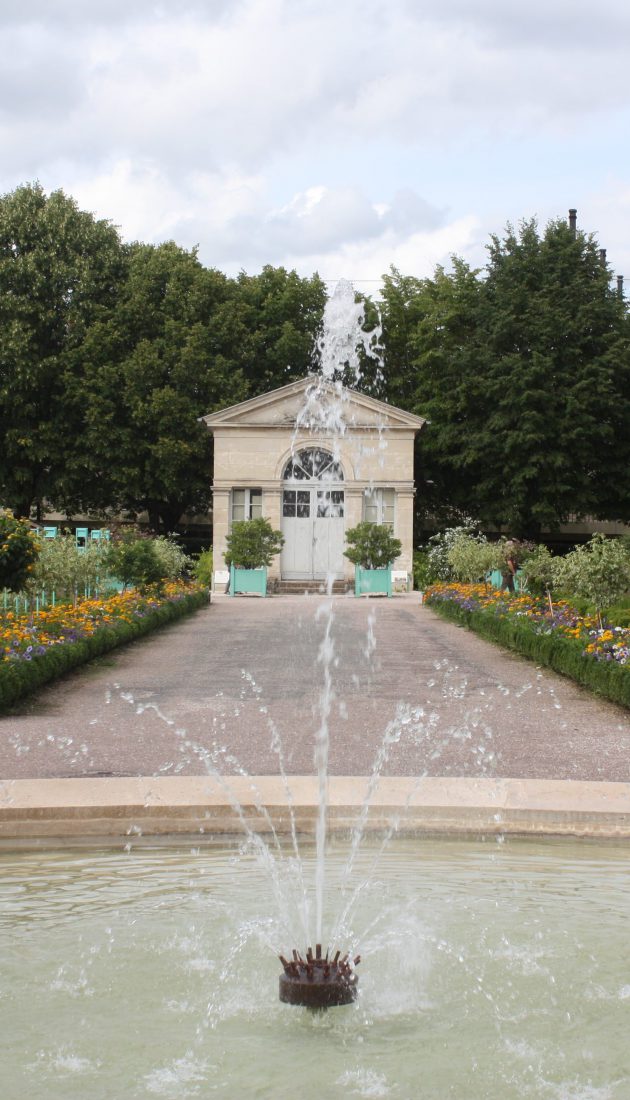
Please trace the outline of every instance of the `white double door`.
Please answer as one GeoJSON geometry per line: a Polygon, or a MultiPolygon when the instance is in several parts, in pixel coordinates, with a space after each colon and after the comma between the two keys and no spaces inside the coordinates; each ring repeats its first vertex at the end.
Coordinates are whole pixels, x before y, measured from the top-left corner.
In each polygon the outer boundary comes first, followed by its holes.
{"type": "Polygon", "coordinates": [[[330,487],[322,488],[321,482],[316,486],[293,485],[284,487],[282,505],[282,530],[285,540],[281,558],[282,577],[288,579],[305,579],[326,580],[330,575],[340,578],[344,576],[344,490],[330,487]]]}

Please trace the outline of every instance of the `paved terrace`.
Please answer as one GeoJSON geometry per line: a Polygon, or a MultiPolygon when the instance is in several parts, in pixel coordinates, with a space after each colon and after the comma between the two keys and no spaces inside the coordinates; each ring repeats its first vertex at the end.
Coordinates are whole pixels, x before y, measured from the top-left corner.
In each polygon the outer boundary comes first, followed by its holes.
{"type": "Polygon", "coordinates": [[[439,619],[412,594],[390,600],[291,596],[266,599],[218,597],[211,607],[68,677],[0,719],[0,778],[180,775],[203,775],[206,755],[217,746],[227,750],[218,757],[220,770],[232,774],[240,767],[257,776],[278,774],[278,757],[272,746],[272,726],[279,736],[288,774],[312,774],[314,739],[321,724],[324,666],[318,658],[326,632],[330,602],[333,607],[329,773],[341,776],[368,775],[388,729],[392,743],[383,774],[404,776],[497,777],[624,781],[630,780],[630,714],[598,699],[569,682],[439,619]]]}

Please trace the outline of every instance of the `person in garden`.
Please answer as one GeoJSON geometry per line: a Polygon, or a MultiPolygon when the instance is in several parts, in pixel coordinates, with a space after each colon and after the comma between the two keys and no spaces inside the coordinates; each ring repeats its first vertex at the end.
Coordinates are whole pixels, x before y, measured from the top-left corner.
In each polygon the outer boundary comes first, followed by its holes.
{"type": "Polygon", "coordinates": [[[514,593],[515,589],[515,578],[518,567],[515,551],[512,549],[508,549],[502,574],[502,588],[506,588],[510,593],[514,593]]]}

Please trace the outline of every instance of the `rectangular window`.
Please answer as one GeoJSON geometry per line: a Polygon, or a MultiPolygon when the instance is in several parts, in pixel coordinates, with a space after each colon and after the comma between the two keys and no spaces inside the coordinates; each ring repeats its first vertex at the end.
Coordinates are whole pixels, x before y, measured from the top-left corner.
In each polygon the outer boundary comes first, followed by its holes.
{"type": "Polygon", "coordinates": [[[337,490],[318,491],[317,496],[317,514],[318,518],[335,518],[344,516],[344,492],[337,490]]]}
{"type": "Polygon", "coordinates": [[[285,490],[283,493],[283,516],[291,518],[296,516],[296,490],[285,490]]]}
{"type": "Polygon", "coordinates": [[[310,518],[310,491],[305,491],[297,490],[297,501],[296,505],[298,518],[310,518]]]}
{"type": "Polygon", "coordinates": [[[235,489],[232,490],[231,514],[231,521],[234,522],[262,517],[262,490],[257,488],[235,489]]]}
{"type": "Polygon", "coordinates": [[[364,497],[363,519],[368,522],[387,525],[393,532],[395,519],[395,490],[390,488],[375,488],[366,490],[364,497]]]}
{"type": "Polygon", "coordinates": [[[284,490],[283,495],[283,516],[291,518],[310,518],[310,491],[306,490],[284,490]]]}

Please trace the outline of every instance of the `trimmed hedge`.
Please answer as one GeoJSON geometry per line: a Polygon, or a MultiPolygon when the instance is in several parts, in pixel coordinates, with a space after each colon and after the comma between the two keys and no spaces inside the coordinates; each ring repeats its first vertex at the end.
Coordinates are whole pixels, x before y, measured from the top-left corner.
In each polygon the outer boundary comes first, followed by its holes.
{"type": "Polygon", "coordinates": [[[583,654],[583,642],[547,634],[538,634],[525,622],[481,610],[469,611],[449,600],[427,600],[427,606],[445,619],[471,630],[485,639],[504,646],[532,660],[574,680],[581,685],[617,704],[630,708],[630,669],[613,661],[602,662],[583,654]]]}
{"type": "Polygon", "coordinates": [[[98,628],[93,635],[73,642],[52,646],[43,654],[36,656],[30,661],[0,661],[0,710],[5,709],[18,700],[68,672],[120,646],[137,639],[195,611],[208,603],[207,591],[196,591],[175,602],[168,602],[130,623],[122,620],[98,628]]]}

